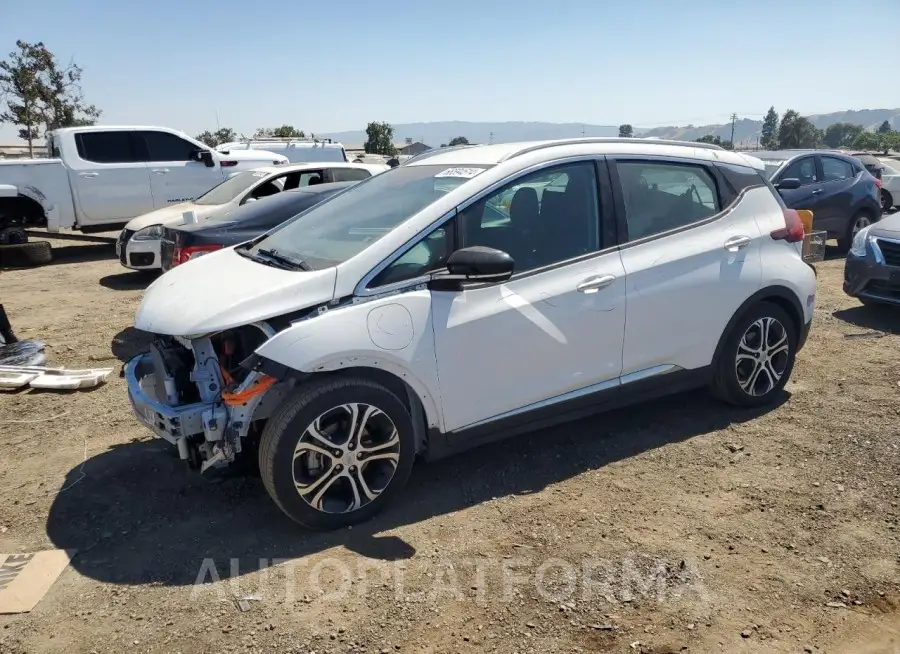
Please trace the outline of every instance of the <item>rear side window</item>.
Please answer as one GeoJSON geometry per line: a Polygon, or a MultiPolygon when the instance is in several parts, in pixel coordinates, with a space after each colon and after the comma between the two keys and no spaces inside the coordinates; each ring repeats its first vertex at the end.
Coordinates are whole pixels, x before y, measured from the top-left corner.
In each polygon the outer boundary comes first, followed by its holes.
{"type": "Polygon", "coordinates": [[[643,161],[621,161],[616,164],[621,185],[626,212],[629,240],[635,240],[687,226],[713,216],[721,210],[721,202],[714,179],[706,168],[698,165],[643,161]]]}
{"type": "Polygon", "coordinates": [[[135,163],[144,161],[136,155],[132,146],[132,133],[124,130],[118,131],[98,132],[84,132],[75,134],[75,141],[78,154],[81,159],[89,162],[109,164],[120,163],[135,163]]]}
{"type": "Polygon", "coordinates": [[[148,155],[148,161],[153,162],[180,161],[190,161],[192,153],[198,149],[195,145],[173,134],[165,132],[142,131],[137,133],[139,138],[143,139],[146,144],[148,155]]]}
{"type": "Polygon", "coordinates": [[[821,157],[823,176],[823,181],[831,181],[847,179],[854,177],[853,167],[849,162],[833,157],[824,156],[821,157]]]}
{"type": "Polygon", "coordinates": [[[734,191],[736,195],[749,188],[759,187],[764,185],[764,180],[761,172],[750,167],[721,163],[717,165],[723,176],[734,191]]]}
{"type": "Polygon", "coordinates": [[[370,172],[364,169],[348,168],[333,168],[332,171],[333,181],[337,182],[358,181],[366,179],[371,176],[370,172]]]}

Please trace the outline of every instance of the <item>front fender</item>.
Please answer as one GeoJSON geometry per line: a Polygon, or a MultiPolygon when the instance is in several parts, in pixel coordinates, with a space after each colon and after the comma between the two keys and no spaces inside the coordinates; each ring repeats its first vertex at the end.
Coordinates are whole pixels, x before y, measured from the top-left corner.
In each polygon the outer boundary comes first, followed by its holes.
{"type": "Polygon", "coordinates": [[[274,336],[256,350],[258,356],[305,373],[323,372],[362,367],[383,370],[403,380],[416,394],[422,403],[429,428],[442,426],[433,332],[430,291],[421,290],[348,305],[298,321],[274,336]]]}

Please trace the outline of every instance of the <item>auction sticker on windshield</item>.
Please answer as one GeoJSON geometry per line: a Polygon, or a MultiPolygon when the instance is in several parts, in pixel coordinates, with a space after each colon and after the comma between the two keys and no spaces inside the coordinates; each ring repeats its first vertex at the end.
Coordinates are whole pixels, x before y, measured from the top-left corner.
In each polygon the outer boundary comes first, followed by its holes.
{"type": "Polygon", "coordinates": [[[450,177],[470,179],[485,171],[481,168],[455,167],[457,168],[449,168],[435,175],[435,178],[441,178],[450,177]]]}

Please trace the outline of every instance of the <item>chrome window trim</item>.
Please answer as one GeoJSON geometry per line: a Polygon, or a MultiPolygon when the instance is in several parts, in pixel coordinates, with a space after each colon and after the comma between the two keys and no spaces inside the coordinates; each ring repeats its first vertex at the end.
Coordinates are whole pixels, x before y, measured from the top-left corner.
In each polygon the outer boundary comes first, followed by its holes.
{"type": "MultiPolygon", "coordinates": [[[[430,276],[424,276],[385,286],[368,289],[368,284],[383,270],[438,228],[472,205],[501,188],[515,182],[519,178],[550,167],[587,161],[593,162],[605,160],[607,155],[597,154],[585,154],[562,157],[534,164],[518,171],[514,174],[496,182],[476,193],[436,220],[407,241],[366,274],[356,285],[352,294],[356,297],[368,297],[421,284],[428,280],[430,276]]],[[[564,263],[563,261],[543,267],[512,275],[511,280],[517,279],[521,276],[541,272],[564,263]]],[[[565,261],[574,261],[604,253],[615,248],[611,247],[565,261]]],[[[600,210],[598,198],[598,214],[600,210]]]]}

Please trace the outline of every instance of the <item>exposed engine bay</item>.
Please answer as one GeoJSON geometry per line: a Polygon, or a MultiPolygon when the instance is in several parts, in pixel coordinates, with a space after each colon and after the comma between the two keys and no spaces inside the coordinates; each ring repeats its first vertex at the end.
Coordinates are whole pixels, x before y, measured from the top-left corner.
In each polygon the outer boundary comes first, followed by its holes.
{"type": "Polygon", "coordinates": [[[137,415],[156,435],[176,445],[181,458],[202,471],[231,463],[242,450],[247,437],[258,437],[262,425],[280,403],[292,382],[279,382],[274,378],[252,369],[247,362],[256,349],[276,332],[268,323],[256,323],[192,339],[168,336],[156,336],[148,353],[129,362],[125,369],[130,391],[129,395],[137,415]]]}

